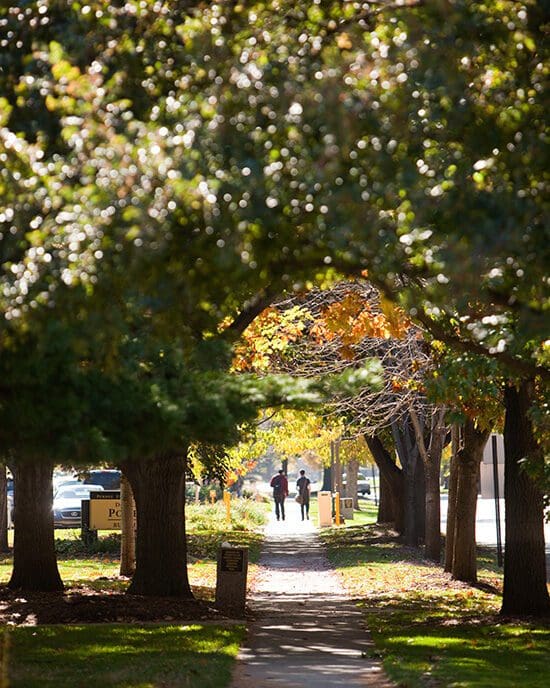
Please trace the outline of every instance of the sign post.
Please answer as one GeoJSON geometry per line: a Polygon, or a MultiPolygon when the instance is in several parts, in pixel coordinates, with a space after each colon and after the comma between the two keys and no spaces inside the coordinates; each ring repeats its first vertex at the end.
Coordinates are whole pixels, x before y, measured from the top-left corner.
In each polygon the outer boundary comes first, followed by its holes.
{"type": "MultiPolygon", "coordinates": [[[[121,530],[121,508],[120,491],[90,492],[89,511],[89,526],[90,530],[121,530]]],[[[134,510],[134,530],[135,526],[136,515],[134,510]]]]}
{"type": "Polygon", "coordinates": [[[502,542],[501,529],[500,506],[500,495],[498,469],[498,461],[497,438],[496,434],[491,434],[492,450],[493,473],[494,489],[494,496],[495,510],[496,528],[497,550],[497,562],[499,567],[503,566],[502,542]]]}

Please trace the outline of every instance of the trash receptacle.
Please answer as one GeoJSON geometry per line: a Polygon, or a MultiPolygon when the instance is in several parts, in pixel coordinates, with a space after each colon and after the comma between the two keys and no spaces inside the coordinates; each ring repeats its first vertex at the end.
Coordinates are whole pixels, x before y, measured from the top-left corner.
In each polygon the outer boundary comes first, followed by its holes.
{"type": "Polygon", "coordinates": [[[332,494],[328,491],[322,491],[318,493],[318,515],[319,527],[332,526],[332,494]]]}

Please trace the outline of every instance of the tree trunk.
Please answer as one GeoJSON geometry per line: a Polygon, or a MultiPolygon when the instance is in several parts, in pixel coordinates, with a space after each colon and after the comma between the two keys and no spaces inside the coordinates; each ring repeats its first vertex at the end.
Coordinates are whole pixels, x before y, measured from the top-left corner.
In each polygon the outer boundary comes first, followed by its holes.
{"type": "Polygon", "coordinates": [[[426,503],[425,546],[425,557],[431,561],[440,562],[441,556],[441,523],[440,500],[440,465],[441,453],[439,453],[439,460],[436,460],[436,456],[431,456],[429,462],[425,467],[426,503]]]}
{"type": "Polygon", "coordinates": [[[456,508],[458,481],[458,453],[460,445],[460,430],[458,424],[454,424],[452,428],[452,447],[448,488],[448,499],[445,550],[445,559],[444,570],[449,573],[452,571],[456,533],[456,508]]]}
{"type": "Polygon", "coordinates": [[[408,544],[416,547],[423,543],[426,530],[426,480],[424,466],[418,452],[418,447],[413,445],[411,449],[412,460],[411,461],[412,476],[409,481],[410,485],[410,496],[409,498],[411,518],[409,536],[405,538],[408,544]]]}
{"type": "Polygon", "coordinates": [[[332,471],[330,466],[323,468],[323,476],[322,491],[326,491],[331,492],[332,490],[332,471]]]}
{"type": "Polygon", "coordinates": [[[134,524],[135,512],[135,503],[131,487],[128,480],[125,475],[121,475],[120,486],[121,514],[121,549],[120,576],[132,577],[135,573],[136,539],[134,524]]]}
{"type": "Polygon", "coordinates": [[[334,486],[334,492],[338,492],[342,497],[342,485],[343,481],[342,476],[342,465],[340,457],[340,439],[334,441],[334,470],[333,474],[334,486]]]}
{"type": "Polygon", "coordinates": [[[128,593],[146,596],[159,596],[193,598],[187,575],[185,528],[185,461],[180,455],[166,454],[142,460],[125,463],[122,468],[130,483],[135,497],[137,513],[136,568],[128,593]]]}
{"type": "Polygon", "coordinates": [[[350,459],[346,466],[346,497],[349,497],[353,499],[353,505],[354,509],[359,509],[358,491],[357,487],[358,479],[359,461],[356,459],[350,459]]]}
{"type": "Polygon", "coordinates": [[[5,553],[9,551],[8,540],[8,511],[7,488],[6,467],[0,463],[0,552],[5,553]]]}
{"type": "Polygon", "coordinates": [[[456,523],[452,564],[451,572],[454,578],[462,581],[473,582],[477,581],[477,553],[475,533],[479,467],[483,457],[483,450],[491,431],[477,428],[472,420],[468,419],[464,425],[463,438],[463,446],[458,455],[457,466],[458,479],[456,503],[456,523]]]}
{"type": "Polygon", "coordinates": [[[379,498],[377,520],[377,524],[390,523],[395,524],[397,519],[394,509],[394,500],[390,484],[384,475],[380,471],[379,490],[379,498]]]}
{"type": "Polygon", "coordinates": [[[424,467],[425,477],[425,497],[426,501],[425,518],[425,554],[428,559],[439,562],[441,555],[441,525],[440,502],[440,478],[441,458],[447,429],[444,424],[445,408],[434,408],[430,415],[429,430],[413,408],[411,408],[410,413],[411,421],[414,428],[417,447],[424,467]]]}
{"type": "Polygon", "coordinates": [[[62,591],[64,587],[58,571],[55,549],[52,505],[53,501],[52,479],[53,471],[53,463],[39,460],[35,462],[14,463],[14,561],[12,575],[8,585],[12,589],[43,592],[62,591]]]}
{"type": "Polygon", "coordinates": [[[430,437],[427,456],[429,461],[425,467],[426,479],[426,555],[429,560],[439,562],[441,558],[441,546],[442,542],[441,533],[441,461],[447,430],[445,423],[445,409],[441,408],[433,413],[430,433],[430,437]]]}
{"type": "Polygon", "coordinates": [[[335,441],[330,441],[330,468],[329,472],[330,478],[330,492],[333,493],[335,492],[335,441]]]}
{"type": "Polygon", "coordinates": [[[505,551],[503,600],[501,615],[542,615],[550,613],[550,602],[546,581],[545,545],[543,525],[544,521],[543,495],[520,461],[528,458],[530,465],[542,473],[544,465],[543,453],[536,441],[528,412],[531,405],[534,384],[531,379],[520,383],[519,388],[509,385],[505,388],[505,416],[504,435],[505,457],[505,551]]]}
{"type": "Polygon", "coordinates": [[[378,523],[387,522],[387,512],[382,514],[381,509],[383,504],[382,491],[384,490],[385,496],[384,501],[389,500],[391,504],[389,510],[394,516],[394,520],[395,528],[399,534],[403,534],[405,529],[404,494],[404,480],[403,471],[397,466],[389,452],[385,448],[381,440],[375,436],[369,437],[365,435],[365,440],[380,472],[381,494],[378,518],[378,523]],[[385,490],[383,486],[385,482],[385,490]]]}
{"type": "Polygon", "coordinates": [[[417,547],[424,538],[425,526],[425,482],[423,464],[419,457],[419,452],[414,430],[409,419],[402,421],[399,425],[395,422],[392,423],[392,432],[400,462],[403,468],[404,484],[404,540],[407,545],[417,547]]]}

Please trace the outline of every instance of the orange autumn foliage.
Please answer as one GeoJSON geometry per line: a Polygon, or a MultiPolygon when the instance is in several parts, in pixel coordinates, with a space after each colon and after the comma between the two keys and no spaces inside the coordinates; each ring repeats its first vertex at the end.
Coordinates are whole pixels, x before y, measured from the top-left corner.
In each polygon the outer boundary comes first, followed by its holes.
{"type": "Polygon", "coordinates": [[[329,305],[324,311],[321,318],[317,319],[309,332],[316,338],[318,342],[330,341],[337,337],[341,340],[343,346],[341,352],[344,358],[353,357],[351,346],[358,343],[366,337],[386,339],[403,337],[412,324],[402,310],[385,299],[380,298],[380,312],[373,310],[372,306],[362,298],[360,294],[349,292],[342,300],[329,305]]]}
{"type": "Polygon", "coordinates": [[[404,311],[383,297],[379,297],[373,304],[365,299],[360,293],[350,290],[339,300],[332,303],[322,310],[319,316],[314,317],[307,309],[297,306],[281,311],[274,307],[267,308],[257,317],[245,331],[234,351],[233,368],[236,372],[254,371],[267,371],[275,357],[282,355],[290,344],[299,340],[306,332],[316,343],[321,344],[338,338],[340,342],[339,353],[344,360],[353,360],[355,356],[353,346],[365,338],[382,339],[402,339],[412,325],[404,311]]]}

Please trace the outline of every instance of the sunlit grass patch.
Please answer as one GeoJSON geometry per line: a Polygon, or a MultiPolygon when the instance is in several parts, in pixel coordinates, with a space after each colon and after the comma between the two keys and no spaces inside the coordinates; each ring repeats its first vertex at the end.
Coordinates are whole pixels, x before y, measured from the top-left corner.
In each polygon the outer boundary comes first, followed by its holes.
{"type": "Polygon", "coordinates": [[[186,506],[186,527],[188,531],[220,530],[249,531],[261,528],[266,523],[270,507],[269,503],[248,499],[230,499],[230,522],[227,521],[227,511],[224,503],[220,501],[213,504],[191,504],[186,506]]]}
{"type": "Polygon", "coordinates": [[[484,688],[526,686],[537,688],[547,685],[547,660],[550,655],[550,631],[539,621],[505,623],[498,614],[501,605],[500,590],[502,575],[494,560],[494,553],[489,549],[480,549],[480,575],[483,585],[473,586],[453,580],[440,566],[424,560],[421,551],[401,545],[391,531],[378,526],[322,530],[322,537],[329,549],[329,557],[340,573],[346,587],[364,608],[375,645],[374,653],[383,658],[385,667],[393,680],[408,688],[419,688],[431,685],[452,688],[484,688]]]}
{"type": "Polygon", "coordinates": [[[548,684],[547,662],[550,650],[550,630],[528,624],[503,625],[494,614],[499,606],[477,599],[474,605],[464,609],[458,599],[452,610],[446,602],[440,608],[433,596],[417,600],[416,608],[411,604],[407,610],[386,608],[386,614],[370,613],[367,618],[375,644],[382,653],[385,668],[394,680],[410,687],[425,686],[429,677],[435,685],[459,687],[483,688],[528,686],[532,688],[541,688],[548,684]]]}
{"type": "MultiPolygon", "coordinates": [[[[378,508],[373,501],[363,499],[359,499],[360,510],[354,510],[353,519],[348,519],[344,521],[342,525],[347,528],[362,525],[374,524],[376,521],[378,508]]],[[[318,521],[318,502],[317,497],[312,497],[310,504],[310,517],[316,524],[318,521]]]]}
{"type": "MultiPolygon", "coordinates": [[[[188,505],[186,509],[186,523],[189,561],[188,570],[191,583],[199,588],[211,588],[210,595],[202,594],[202,599],[212,598],[215,585],[217,551],[222,542],[227,541],[234,545],[249,547],[250,577],[254,572],[254,564],[258,561],[263,535],[260,529],[267,519],[270,504],[243,499],[232,499],[231,504],[231,521],[227,522],[225,505],[221,501],[211,505],[188,505]]],[[[70,588],[87,588],[98,591],[124,591],[129,583],[118,577],[119,572],[120,534],[116,532],[100,532],[97,543],[86,544],[82,541],[80,529],[56,529],[55,533],[58,567],[63,583],[70,588]]],[[[0,561],[0,583],[7,583],[11,575],[13,564],[12,556],[5,556],[0,561]]]]}
{"type": "Polygon", "coordinates": [[[158,686],[201,686],[205,688],[218,688],[228,684],[232,663],[244,634],[243,626],[226,627],[194,625],[137,626],[105,624],[86,626],[51,626],[15,628],[9,632],[9,679],[11,688],[76,688],[94,685],[130,688],[151,688],[158,686]]]}

